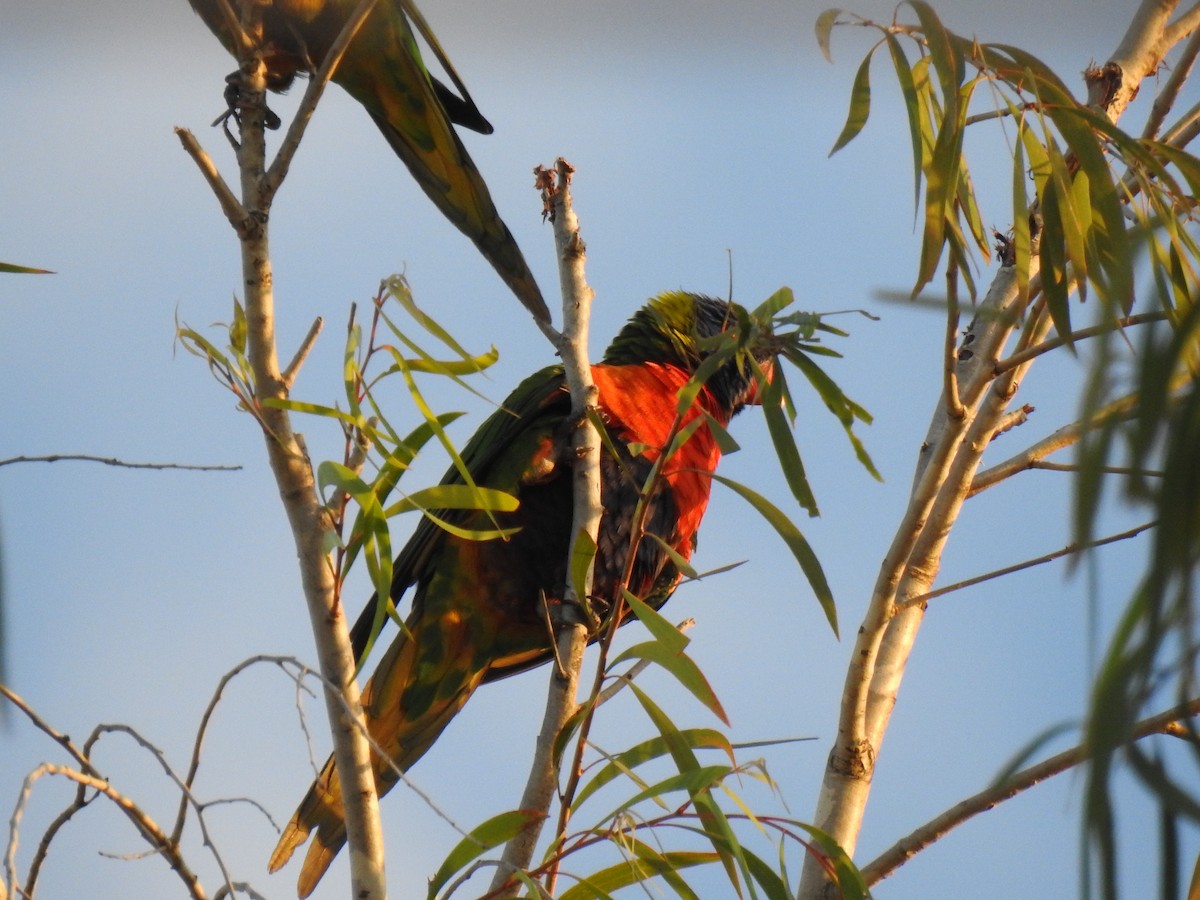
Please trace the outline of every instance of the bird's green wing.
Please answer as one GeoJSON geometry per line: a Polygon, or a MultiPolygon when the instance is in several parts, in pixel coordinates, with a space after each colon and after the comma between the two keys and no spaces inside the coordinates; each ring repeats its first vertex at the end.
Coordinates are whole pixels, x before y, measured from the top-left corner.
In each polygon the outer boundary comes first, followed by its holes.
{"type": "MultiPolygon", "coordinates": [[[[549,366],[526,378],[506,399],[500,408],[487,418],[462,449],[460,456],[476,484],[504,489],[503,482],[513,479],[503,470],[523,468],[525,460],[508,460],[506,453],[520,437],[531,429],[552,431],[569,411],[569,397],[564,391],[565,382],[561,366],[549,366]]],[[[446,532],[428,516],[423,516],[394,561],[391,599],[397,603],[406,590],[428,572],[446,532]]],[[[379,611],[377,595],[373,595],[351,629],[351,640],[356,659],[361,660],[369,648],[379,611]]],[[[443,476],[441,484],[463,484],[463,477],[453,465],[443,476]]],[[[453,521],[465,514],[439,510],[436,515],[453,521]]]]}

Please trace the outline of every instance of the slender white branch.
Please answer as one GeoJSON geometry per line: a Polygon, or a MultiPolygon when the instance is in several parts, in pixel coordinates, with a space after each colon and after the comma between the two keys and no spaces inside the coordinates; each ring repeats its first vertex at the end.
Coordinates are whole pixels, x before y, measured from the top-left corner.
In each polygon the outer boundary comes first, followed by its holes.
{"type": "MultiPolygon", "coordinates": [[[[571,198],[570,181],[574,169],[560,157],[554,178],[545,173],[540,182],[552,213],[563,303],[564,329],[557,343],[571,397],[574,505],[569,563],[580,551],[583,536],[595,547],[601,511],[600,484],[600,441],[588,412],[596,407],[597,391],[592,379],[587,346],[591,303],[594,295],[585,278],[586,251],[571,198]]],[[[582,611],[591,586],[591,565],[584,578],[584,598],[577,597],[571,575],[576,567],[567,564],[568,579],[555,628],[556,655],[559,665],[552,666],[545,713],[520,808],[541,815],[507,844],[490,889],[504,892],[513,872],[528,867],[557,787],[558,775],[553,754],[555,740],[577,708],[577,686],[589,632],[582,611]]],[[[515,896],[515,887],[499,896],[515,896]]]]}

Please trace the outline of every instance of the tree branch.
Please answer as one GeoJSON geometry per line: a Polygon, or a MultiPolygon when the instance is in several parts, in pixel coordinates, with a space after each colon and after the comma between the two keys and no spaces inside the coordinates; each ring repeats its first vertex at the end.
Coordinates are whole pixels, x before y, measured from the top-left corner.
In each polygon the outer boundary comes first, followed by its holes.
{"type": "MultiPolygon", "coordinates": [[[[1006,779],[962,801],[912,832],[860,869],[868,885],[873,885],[887,877],[916,854],[978,813],[986,811],[1049,778],[1088,761],[1092,755],[1087,745],[1079,745],[1035,765],[1025,768],[1006,779]]],[[[1200,715],[1200,697],[1134,724],[1124,744],[1131,744],[1155,733],[1167,733],[1182,720],[1200,715]]]]}
{"type": "MultiPolygon", "coordinates": [[[[1087,422],[1080,420],[1062,427],[1020,453],[976,474],[967,496],[973,496],[1020,472],[1036,467],[1036,463],[1054,452],[1077,443],[1087,431],[1101,426],[1108,420],[1118,418],[1129,418],[1137,414],[1138,396],[1132,392],[1101,407],[1087,422]]],[[[1190,375],[1186,372],[1175,375],[1169,384],[1169,390],[1174,391],[1190,380],[1190,375]]]]}
{"type": "Polygon", "coordinates": [[[292,160],[326,86],[340,63],[349,45],[379,0],[360,0],[335,40],[318,70],[311,77],[301,102],[276,155],[264,177],[262,202],[265,207],[269,207],[276,192],[286,177],[292,160]]]}
{"type": "MultiPolygon", "coordinates": [[[[16,837],[25,804],[35,781],[47,775],[55,775],[68,778],[83,787],[92,789],[108,798],[132,823],[142,836],[158,854],[162,855],[183,883],[192,900],[205,900],[206,895],[198,878],[180,854],[178,846],[172,844],[156,822],[135,802],[112,786],[106,779],[61,765],[44,763],[27,775],[11,824],[9,848],[5,864],[11,879],[16,847],[16,837]]],[[[12,880],[14,895],[26,893],[12,880]]]]}
{"type": "Polygon", "coordinates": [[[1148,312],[1129,316],[1116,321],[1089,327],[1070,333],[1069,338],[1057,335],[1035,345],[1024,348],[997,362],[994,368],[995,373],[999,374],[1026,363],[1035,358],[1069,343],[1098,336],[1142,324],[1167,320],[1166,312],[1148,312]]]}
{"type": "MultiPolygon", "coordinates": [[[[271,201],[285,175],[294,147],[287,139],[268,174],[264,136],[266,68],[260,54],[241,63],[240,108],[241,142],[236,146],[240,175],[241,204],[247,212],[240,228],[234,222],[241,245],[243,282],[245,289],[248,358],[254,377],[254,396],[268,457],[293,535],[319,664],[326,687],[324,693],[333,744],[333,753],[341,784],[350,860],[352,894],[359,900],[380,900],[386,896],[383,846],[369,745],[364,733],[360,695],[343,607],[337,600],[334,572],[326,550],[326,538],[333,526],[316,490],[311,463],[291,424],[287,411],[270,402],[287,398],[289,384],[279,367],[276,347],[273,280],[268,233],[271,201]]],[[[345,42],[376,0],[362,0],[338,40],[345,42]]],[[[242,11],[245,16],[261,16],[262,7],[243,0],[242,11]]],[[[332,52],[316,82],[328,77],[337,58],[332,52]]],[[[298,141],[304,125],[293,122],[287,136],[298,141]]],[[[313,104],[321,89],[310,85],[307,97],[313,104]]],[[[256,23],[251,23],[250,34],[262,32],[256,23]]]]}
{"type": "Polygon", "coordinates": [[[577,567],[573,562],[586,546],[595,547],[600,517],[600,441],[590,414],[596,407],[597,391],[592,379],[587,347],[591,301],[595,295],[585,278],[586,249],[572,203],[570,183],[574,169],[561,157],[556,164],[556,178],[539,169],[539,183],[551,211],[563,302],[564,330],[556,346],[562,358],[571,401],[574,500],[571,544],[563,603],[553,611],[560,613],[555,629],[557,665],[552,667],[544,717],[520,808],[542,814],[507,844],[489,890],[504,891],[514,871],[528,868],[558,783],[558,772],[553,754],[554,742],[577,708],[578,680],[589,632],[582,611],[591,588],[592,566],[589,561],[582,587],[585,596],[577,597],[572,575],[577,567]]]}
{"type": "Polygon", "coordinates": [[[12,464],[37,462],[50,463],[65,461],[77,461],[94,462],[115,467],[135,469],[206,471],[241,471],[243,467],[239,465],[213,465],[145,462],[131,462],[112,457],[103,457],[86,454],[53,454],[38,456],[22,456],[0,459],[0,467],[12,464]]]}
{"type": "MultiPolygon", "coordinates": [[[[958,358],[957,379],[965,414],[961,421],[949,416],[946,384],[919,455],[911,500],[881,567],[849,661],[836,738],[821,787],[813,821],[847,853],[853,854],[869,794],[873,768],[924,612],[920,603],[896,609],[896,598],[926,594],[937,573],[945,541],[973,484],[982,453],[1001,422],[1033,355],[998,373],[994,368],[1013,331],[1012,319],[1022,314],[1029,299],[1037,295],[1039,255],[1035,249],[1030,254],[1028,293],[1020,290],[1013,265],[1002,265],[964,339],[958,358]]],[[[1143,77],[1155,69],[1165,51],[1160,42],[1168,15],[1160,15],[1164,4],[1145,0],[1110,65],[1098,71],[1107,77],[1111,68],[1122,75],[1115,84],[1091,83],[1094,104],[1115,122],[1135,93],[1143,77]]],[[[1018,352],[1040,345],[1051,326],[1045,302],[1027,312],[1027,321],[1017,345],[1018,352]]],[[[797,897],[812,900],[825,896],[828,879],[818,859],[810,854],[805,860],[797,897]]]]}
{"type": "Polygon", "coordinates": [[[923,606],[928,600],[1029,568],[1048,563],[1063,557],[1123,540],[1132,538],[1157,525],[1157,521],[1150,521],[1114,535],[1081,543],[1072,543],[1053,552],[964,580],[918,595],[907,598],[896,605],[899,610],[912,606],[923,606]]]}

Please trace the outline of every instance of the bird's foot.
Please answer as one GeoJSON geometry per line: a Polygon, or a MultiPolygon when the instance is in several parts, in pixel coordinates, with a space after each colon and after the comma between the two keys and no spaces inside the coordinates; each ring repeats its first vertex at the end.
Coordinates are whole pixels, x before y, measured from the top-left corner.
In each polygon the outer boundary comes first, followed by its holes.
{"type": "MultiPolygon", "coordinates": [[[[243,89],[242,72],[238,70],[227,76],[224,97],[227,107],[226,111],[213,122],[213,126],[222,125],[228,137],[233,140],[229,125],[231,119],[241,125],[240,111],[245,108],[253,95],[243,89]]],[[[263,100],[264,124],[268,130],[277,130],[281,127],[282,119],[266,105],[263,100]]]]}

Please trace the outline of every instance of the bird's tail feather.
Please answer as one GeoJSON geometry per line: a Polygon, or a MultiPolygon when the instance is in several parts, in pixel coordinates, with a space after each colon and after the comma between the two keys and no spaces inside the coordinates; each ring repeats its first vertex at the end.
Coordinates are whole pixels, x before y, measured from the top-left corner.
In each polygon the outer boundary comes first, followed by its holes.
{"type": "Polygon", "coordinates": [[[526,308],[538,318],[548,322],[551,316],[538,286],[513,236],[497,212],[485,182],[451,127],[447,124],[430,147],[422,147],[409,135],[392,125],[386,116],[372,111],[371,115],[393,149],[409,169],[414,178],[447,219],[472,241],[526,308]]]}
{"type": "MultiPolygon", "coordinates": [[[[407,633],[397,636],[364,689],[362,700],[369,734],[377,747],[373,748],[371,760],[378,795],[382,797],[426,751],[483,680],[487,669],[475,671],[475,652],[466,620],[454,611],[441,616],[433,625],[436,635],[423,643],[421,621],[414,616],[407,633]]],[[[308,897],[347,840],[339,774],[331,756],[301,802],[282,835],[267,865],[270,873],[279,870],[315,831],[298,878],[298,897],[308,897]]]]}

